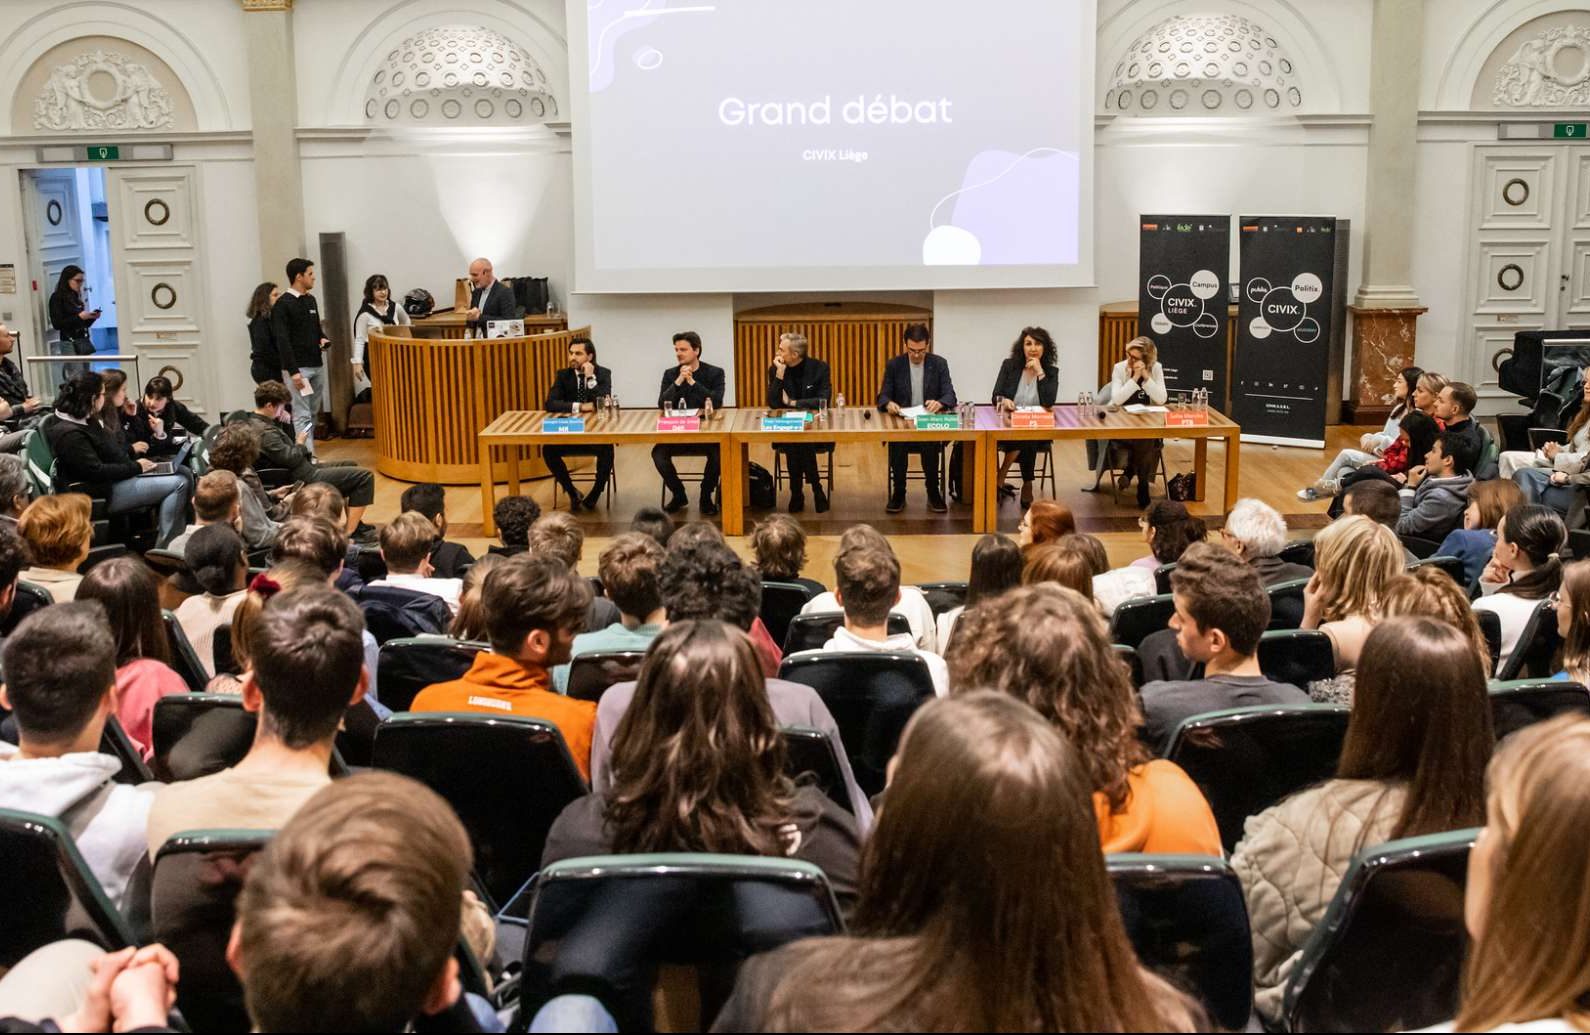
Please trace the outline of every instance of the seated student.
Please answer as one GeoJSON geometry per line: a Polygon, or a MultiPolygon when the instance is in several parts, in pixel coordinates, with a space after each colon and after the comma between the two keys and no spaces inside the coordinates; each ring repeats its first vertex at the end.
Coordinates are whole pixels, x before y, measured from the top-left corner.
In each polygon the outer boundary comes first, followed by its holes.
{"type": "Polygon", "coordinates": [[[1423,370],[1415,365],[1402,368],[1393,384],[1393,407],[1381,431],[1362,435],[1357,449],[1343,448],[1315,484],[1298,491],[1297,497],[1308,502],[1325,495],[1334,495],[1340,488],[1339,478],[1344,473],[1375,463],[1398,441],[1401,421],[1409,413],[1414,411],[1413,394],[1423,370]]]}
{"type": "Polygon", "coordinates": [[[501,546],[488,546],[488,553],[507,556],[525,552],[528,548],[528,531],[541,515],[541,508],[537,502],[526,496],[510,496],[497,501],[493,508],[493,519],[497,528],[501,546]]]}
{"type": "Polygon", "coordinates": [[[1248,904],[1254,953],[1255,1009],[1266,1023],[1279,1022],[1287,980],[1313,930],[1323,918],[1343,874],[1360,850],[1392,839],[1453,830],[1478,824],[1483,814],[1485,764],[1494,746],[1484,670],[1470,642],[1447,624],[1429,618],[1399,617],[1382,623],[1369,635],[1358,669],[1356,694],[1335,779],[1297,793],[1247,820],[1243,837],[1229,861],[1242,883],[1248,904]]]}
{"type": "MultiPolygon", "coordinates": [[[[530,527],[527,539],[530,554],[539,557],[550,557],[560,560],[573,572],[578,573],[578,566],[583,554],[585,534],[578,521],[567,513],[559,511],[543,515],[530,527]]],[[[604,596],[593,595],[589,604],[582,632],[604,629],[621,621],[618,607],[604,596]]]]}
{"type": "Polygon", "coordinates": [[[247,563],[242,540],[229,525],[215,524],[203,527],[190,538],[185,556],[189,571],[203,592],[186,598],[176,609],[174,614],[208,674],[215,676],[213,643],[215,631],[222,626],[229,625],[238,606],[246,595],[247,563]]]}
{"type": "Polygon", "coordinates": [[[1497,540],[1492,559],[1479,581],[1482,596],[1473,603],[1475,609],[1495,612],[1500,620],[1502,631],[1502,650],[1498,665],[1505,666],[1516,648],[1529,619],[1542,602],[1558,590],[1562,576],[1561,554],[1568,536],[1563,521],[1555,511],[1541,504],[1525,504],[1509,511],[1498,523],[1497,540]]]}
{"type": "MultiPolygon", "coordinates": [[[[322,518],[340,529],[346,529],[346,502],[337,487],[324,483],[310,483],[292,493],[286,500],[286,520],[304,517],[322,518]]],[[[360,545],[355,543],[345,534],[342,538],[345,550],[342,569],[335,579],[335,587],[355,597],[365,582],[358,573],[359,556],[370,544],[360,545]]]]}
{"type": "Polygon", "coordinates": [[[77,599],[98,601],[103,607],[116,642],[117,716],[123,728],[140,749],[146,761],[153,753],[152,726],[154,704],[163,696],[188,692],[190,686],[170,667],[171,651],[158,598],[158,582],[152,571],[136,556],[118,556],[96,565],[85,577],[78,590],[77,599]]]}
{"type": "Polygon", "coordinates": [[[461,579],[434,577],[429,558],[431,549],[436,537],[436,528],[429,520],[417,513],[404,512],[383,526],[379,532],[380,552],[387,569],[387,575],[368,584],[371,588],[386,586],[433,595],[445,601],[453,615],[457,614],[462,587],[461,579]]]}
{"type": "Polygon", "coordinates": [[[29,504],[18,522],[17,531],[26,544],[32,564],[21,573],[21,579],[48,591],[56,603],[73,600],[83,577],[76,571],[89,554],[93,537],[91,518],[92,502],[88,496],[75,493],[42,496],[29,504]]]}
{"type": "Polygon", "coordinates": [[[1315,573],[1305,588],[1303,629],[1323,631],[1331,641],[1337,677],[1353,671],[1366,638],[1382,615],[1382,599],[1386,584],[1403,571],[1400,545],[1387,527],[1355,514],[1335,521],[1315,536],[1315,573]]]}
{"type": "MultiPolygon", "coordinates": [[[[1341,482],[1342,489],[1336,492],[1326,512],[1333,519],[1341,514],[1343,505],[1341,493],[1353,485],[1366,480],[1379,481],[1399,487],[1406,484],[1410,468],[1421,465],[1441,430],[1441,423],[1422,411],[1415,409],[1408,412],[1401,421],[1395,439],[1380,459],[1346,473],[1341,482]]],[[[1321,487],[1329,487],[1322,482],[1321,487]]]]}
{"type": "Polygon", "coordinates": [[[1030,708],[998,693],[982,692],[931,702],[917,711],[903,735],[892,768],[887,804],[862,860],[858,905],[848,934],[802,940],[746,962],[713,1031],[1201,1031],[1209,1023],[1196,1003],[1140,964],[1126,935],[1098,842],[1087,790],[1091,775],[1086,758],[1030,708]]]}
{"type": "Polygon", "coordinates": [[[953,695],[992,687],[1034,706],[1080,754],[1093,800],[1098,836],[1105,852],[1180,853],[1221,856],[1223,845],[1212,813],[1200,790],[1176,764],[1153,758],[1136,735],[1143,717],[1127,666],[1111,648],[1104,621],[1095,606],[1075,592],[1051,584],[1015,589],[994,601],[964,613],[947,657],[953,695]]]}
{"type": "MultiPolygon", "coordinates": [[[[1472,447],[1473,464],[1469,470],[1477,470],[1485,449],[1486,435],[1471,415],[1478,399],[1476,390],[1469,384],[1458,381],[1452,381],[1441,389],[1431,415],[1442,423],[1443,433],[1451,440],[1463,439],[1472,447]]],[[[1493,469],[1486,477],[1495,477],[1497,472],[1493,469]]],[[[1410,460],[1417,462],[1416,456],[1410,460]]]]}
{"type": "Polygon", "coordinates": [[[1310,577],[1314,570],[1304,565],[1286,562],[1279,555],[1287,544],[1287,526],[1281,513],[1262,501],[1252,498],[1238,499],[1228,514],[1220,531],[1221,541],[1225,546],[1253,568],[1265,588],[1287,581],[1310,577]]]}
{"type": "Polygon", "coordinates": [[[255,409],[235,418],[254,428],[260,434],[261,454],[269,466],[287,469],[294,480],[307,483],[322,482],[336,486],[347,501],[349,535],[356,540],[374,536],[374,529],[360,521],[365,511],[374,500],[374,473],[349,461],[322,463],[316,459],[311,447],[306,447],[306,435],[301,433],[296,441],[283,429],[278,419],[283,409],[292,399],[288,391],[279,381],[268,381],[256,386],[254,394],[255,409]]]}
{"type": "Polygon", "coordinates": [[[1563,641],[1561,661],[1562,669],[1552,678],[1575,681],[1590,686],[1590,561],[1581,560],[1564,566],[1556,611],[1558,632],[1563,641]]]}
{"type": "MultiPolygon", "coordinates": [[[[889,608],[890,613],[901,614],[907,619],[914,642],[919,650],[934,651],[937,643],[935,619],[932,610],[919,588],[909,585],[901,585],[899,600],[889,608]]],[[[872,543],[881,544],[884,549],[893,552],[886,539],[869,524],[853,525],[842,534],[838,548],[840,553],[851,547],[872,543]]],[[[808,601],[801,609],[801,614],[834,613],[842,610],[835,593],[830,591],[822,593],[808,601]]]]}
{"type": "Polygon", "coordinates": [[[177,959],[166,947],[157,943],[137,948],[130,946],[109,954],[92,941],[69,938],[43,945],[22,958],[0,978],[0,1030],[8,1033],[55,1032],[170,1032],[169,1015],[174,1003],[179,966],[177,959]]]}
{"type": "MultiPolygon", "coordinates": [[[[1340,498],[1343,503],[1342,516],[1363,516],[1395,532],[1402,515],[1400,498],[1396,485],[1388,481],[1370,480],[1357,482],[1346,488],[1340,498]]],[[[1405,564],[1412,564],[1420,559],[1404,546],[1400,549],[1405,564]]]]}
{"type": "Polygon", "coordinates": [[[1020,584],[1026,586],[1052,583],[1072,590],[1093,602],[1094,570],[1090,547],[1072,535],[1060,540],[1032,548],[1026,554],[1026,561],[1021,570],[1020,584]]]}
{"type": "Polygon", "coordinates": [[[550,669],[569,660],[573,639],[580,630],[592,593],[589,583],[555,557],[517,556],[508,559],[485,579],[482,600],[491,650],[478,653],[470,669],[460,679],[434,684],[419,693],[410,707],[413,712],[481,712],[544,719],[558,728],[582,777],[589,780],[592,729],[596,710],[594,703],[569,699],[553,691],[550,669]]]}
{"type": "Polygon", "coordinates": [[[754,525],[749,537],[757,568],[763,579],[800,584],[814,595],[827,591],[824,584],[801,575],[807,560],[806,535],[798,520],[786,514],[773,514],[754,525]]]}
{"type": "Polygon", "coordinates": [[[1229,552],[1209,542],[1189,546],[1171,577],[1175,610],[1169,622],[1183,657],[1204,665],[1203,677],[1198,680],[1149,682],[1139,692],[1144,713],[1145,740],[1164,749],[1178,724],[1188,717],[1205,712],[1250,705],[1307,703],[1308,695],[1292,684],[1272,681],[1261,672],[1256,654],[1260,639],[1270,620],[1270,602],[1256,571],[1229,552]]]}
{"type": "Polygon", "coordinates": [[[884,542],[863,539],[840,551],[835,559],[836,599],[843,609],[844,623],[824,645],[824,650],[847,652],[901,652],[920,656],[925,663],[937,695],[944,696],[948,691],[948,671],[940,655],[917,648],[911,633],[889,634],[886,630],[890,609],[901,600],[899,561],[884,542]]]}
{"type": "Polygon", "coordinates": [[[459,609],[447,634],[458,640],[484,642],[487,638],[484,607],[482,599],[485,578],[507,558],[501,555],[489,553],[476,560],[462,580],[463,587],[459,609]]]}
{"type": "Polygon", "coordinates": [[[250,550],[265,549],[273,544],[279,528],[279,521],[286,516],[286,504],[275,495],[286,490],[266,491],[254,467],[260,457],[260,437],[258,431],[250,425],[235,423],[223,426],[210,446],[209,459],[213,472],[228,472],[234,475],[238,485],[242,535],[250,550]]]}
{"type": "Polygon", "coordinates": [[[186,436],[201,437],[210,426],[175,397],[175,389],[171,379],[157,374],[146,383],[142,400],[138,403],[132,421],[123,423],[137,429],[131,439],[148,443],[147,455],[153,460],[175,456],[186,436]],[[182,435],[175,431],[182,428],[182,435]]]}
{"type": "Polygon", "coordinates": [[[1452,531],[1441,542],[1434,556],[1455,556],[1464,562],[1464,588],[1472,587],[1477,583],[1494,550],[1496,539],[1496,529],[1503,515],[1508,511],[1527,502],[1523,493],[1515,483],[1500,479],[1476,482],[1471,485],[1461,527],[1452,531]]]}
{"type": "MultiPolygon", "coordinates": [[[[318,565],[297,560],[286,560],[277,564],[251,579],[232,615],[230,635],[230,646],[233,662],[233,672],[216,674],[206,686],[206,692],[216,693],[242,694],[243,675],[251,668],[250,653],[251,632],[269,599],[295,589],[327,585],[328,581],[318,565]]],[[[375,667],[378,656],[378,648],[366,629],[362,636],[366,638],[366,664],[371,676],[371,691],[365,696],[374,701],[375,667]]]]}
{"type": "Polygon", "coordinates": [[[362,699],[368,686],[361,637],[363,617],[354,602],[329,587],[308,586],[272,595],[250,628],[249,669],[242,681],[243,708],[260,716],[254,743],[241,763],[208,776],[168,785],[160,790],[149,813],[147,847],[152,859],[171,834],[195,828],[275,829],[283,826],[314,794],[330,782],[329,767],[338,728],[347,709],[362,699]]]}
{"type": "Polygon", "coordinates": [[[965,603],[938,615],[936,622],[936,641],[941,650],[947,646],[958,618],[966,609],[1022,584],[1023,552],[1013,539],[998,534],[988,534],[981,537],[972,550],[965,603]]]}
{"type": "Polygon", "coordinates": [[[1040,499],[1033,502],[1024,512],[1017,530],[1016,542],[1023,550],[1055,541],[1066,535],[1073,534],[1076,530],[1074,515],[1070,508],[1056,500],[1040,499]]]}
{"type": "Polygon", "coordinates": [[[675,528],[672,518],[659,507],[647,506],[638,510],[632,519],[629,530],[644,533],[650,536],[665,548],[675,528]]]}
{"type": "Polygon", "coordinates": [[[197,523],[190,525],[167,546],[167,550],[178,555],[184,555],[188,541],[200,528],[218,524],[238,529],[242,528],[240,485],[237,476],[228,470],[214,469],[198,479],[193,499],[194,509],[197,523]]]}
{"type": "Polygon", "coordinates": [[[1152,502],[1138,522],[1150,553],[1132,562],[1132,566],[1144,568],[1151,572],[1163,565],[1177,562],[1182,554],[1191,544],[1204,541],[1207,536],[1207,527],[1202,519],[1191,515],[1183,503],[1167,499],[1152,502]]]}
{"type": "MultiPolygon", "coordinates": [[[[1420,566],[1397,576],[1386,584],[1382,594],[1381,613],[1383,618],[1402,616],[1428,617],[1445,622],[1466,638],[1473,649],[1480,657],[1487,679],[1491,677],[1493,668],[1488,645],[1466,591],[1444,572],[1432,566],[1420,566]]],[[[1341,703],[1351,703],[1350,697],[1341,703]]]]}
{"type": "MultiPolygon", "coordinates": [[[[345,593],[352,593],[348,581],[347,559],[350,549],[349,540],[341,522],[320,517],[296,516],[284,523],[272,554],[273,563],[278,566],[296,562],[308,564],[316,570],[327,583],[345,593]]],[[[378,699],[377,673],[379,648],[373,635],[365,628],[362,635],[370,684],[368,694],[372,700],[378,699]]],[[[363,583],[355,578],[354,585],[362,588],[363,583]]],[[[274,577],[275,570],[265,573],[274,577]]]]}
{"type": "Polygon", "coordinates": [[[106,721],[115,713],[116,644],[98,604],[83,602],[52,606],[26,617],[5,641],[2,657],[7,680],[0,688],[0,704],[14,713],[21,746],[0,742],[0,807],[60,818],[110,899],[125,914],[147,912],[149,871],[143,860],[146,821],[158,784],[133,785],[114,782],[122,763],[98,750],[106,721]]]}
{"type": "Polygon", "coordinates": [[[21,515],[31,500],[30,488],[27,476],[25,463],[20,456],[10,453],[0,453],[0,525],[7,526],[14,532],[21,515]]]}
{"type": "MultiPolygon", "coordinates": [[[[667,611],[662,605],[658,573],[666,552],[653,539],[640,533],[626,533],[615,538],[599,557],[599,575],[608,597],[620,611],[620,621],[603,629],[585,632],[576,637],[571,648],[571,661],[583,654],[613,651],[645,651],[667,623],[667,611]]],[[[570,664],[558,665],[553,671],[555,687],[559,693],[566,693],[570,664]]]]}
{"type": "Polygon", "coordinates": [[[1439,541],[1461,524],[1468,501],[1468,491],[1474,481],[1473,470],[1478,458],[1472,439],[1444,431],[1427,455],[1424,466],[1412,468],[1408,473],[1407,486],[1400,490],[1401,515],[1394,530],[1400,536],[1410,535],[1439,541]]]}
{"type": "Polygon", "coordinates": [[[424,483],[411,486],[403,492],[400,501],[400,512],[415,512],[432,522],[436,531],[436,538],[429,559],[435,577],[441,579],[461,579],[470,565],[474,563],[474,558],[462,544],[445,541],[448,528],[444,487],[434,483],[424,483]]]}

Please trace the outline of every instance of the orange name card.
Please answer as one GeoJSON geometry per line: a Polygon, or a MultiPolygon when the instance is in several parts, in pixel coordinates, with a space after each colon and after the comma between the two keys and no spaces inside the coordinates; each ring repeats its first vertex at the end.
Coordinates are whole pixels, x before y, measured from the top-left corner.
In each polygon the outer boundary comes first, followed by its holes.
{"type": "Polygon", "coordinates": [[[1209,423],[1209,415],[1207,411],[1181,410],[1179,411],[1170,411],[1165,414],[1165,427],[1207,427],[1209,423]]]}
{"type": "Polygon", "coordinates": [[[1056,426],[1055,414],[1050,408],[1036,411],[1026,411],[1018,410],[1011,413],[1011,428],[1052,428],[1056,426]]]}

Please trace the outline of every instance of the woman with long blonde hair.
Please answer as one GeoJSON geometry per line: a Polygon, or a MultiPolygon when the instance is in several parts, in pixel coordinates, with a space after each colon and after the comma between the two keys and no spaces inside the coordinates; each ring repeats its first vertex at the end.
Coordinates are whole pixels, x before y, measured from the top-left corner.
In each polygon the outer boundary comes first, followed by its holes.
{"type": "MultiPolygon", "coordinates": [[[[1163,405],[1168,397],[1164,370],[1157,357],[1157,347],[1152,338],[1140,336],[1127,343],[1124,358],[1113,367],[1109,389],[1109,404],[1116,408],[1131,404],[1163,405]]],[[[1158,471],[1163,443],[1160,439],[1110,440],[1108,447],[1125,469],[1119,478],[1118,487],[1124,489],[1135,476],[1138,482],[1137,501],[1138,508],[1146,508],[1150,500],[1150,487],[1158,471]]]]}
{"type": "Polygon", "coordinates": [[[1558,630],[1563,642],[1561,657],[1561,670],[1556,678],[1571,680],[1590,686],[1590,561],[1578,561],[1564,567],[1556,610],[1558,630]]]}
{"type": "Polygon", "coordinates": [[[1402,546],[1392,530],[1364,516],[1352,515],[1333,522],[1314,537],[1316,570],[1304,591],[1305,610],[1301,628],[1322,630],[1331,640],[1337,676],[1353,670],[1364,642],[1382,612],[1382,597],[1387,584],[1404,570],[1402,546]]]}

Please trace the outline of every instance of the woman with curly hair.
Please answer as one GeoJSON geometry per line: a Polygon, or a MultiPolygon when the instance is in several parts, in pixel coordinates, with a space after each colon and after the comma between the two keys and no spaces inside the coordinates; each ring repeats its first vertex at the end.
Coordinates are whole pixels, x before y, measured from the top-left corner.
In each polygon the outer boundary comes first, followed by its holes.
{"type": "MultiPolygon", "coordinates": [[[[1024,327],[1011,348],[999,371],[993,393],[993,403],[998,410],[1009,412],[1021,407],[1053,407],[1056,401],[1059,379],[1057,347],[1050,333],[1041,326],[1024,327]]],[[[1002,455],[997,480],[1001,497],[1014,493],[1004,483],[1012,463],[1019,463],[1022,480],[1020,503],[1024,509],[1032,504],[1037,454],[1049,443],[1012,441],[997,443],[1002,455]]]]}

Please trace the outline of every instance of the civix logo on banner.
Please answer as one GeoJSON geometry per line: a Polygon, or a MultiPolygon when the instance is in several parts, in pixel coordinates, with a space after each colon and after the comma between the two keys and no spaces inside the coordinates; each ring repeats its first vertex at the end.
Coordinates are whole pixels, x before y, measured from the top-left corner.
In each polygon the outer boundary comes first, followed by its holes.
{"type": "Polygon", "coordinates": [[[1274,287],[1266,278],[1254,278],[1247,283],[1245,290],[1248,298],[1259,305],[1260,314],[1249,322],[1249,333],[1255,339],[1265,339],[1275,332],[1289,334],[1299,343],[1312,343],[1320,337],[1321,329],[1319,321],[1307,314],[1308,305],[1319,300],[1322,294],[1322,281],[1317,275],[1305,272],[1296,276],[1290,286],[1274,287]]]}
{"type": "Polygon", "coordinates": [[[1207,311],[1205,303],[1220,293],[1220,280],[1212,271],[1200,270],[1191,275],[1186,283],[1174,284],[1166,275],[1155,275],[1148,280],[1146,287],[1149,296],[1160,303],[1161,310],[1150,318],[1150,326],[1157,334],[1166,334],[1174,327],[1191,327],[1198,336],[1206,338],[1212,337],[1219,331],[1219,322],[1215,316],[1207,311]]]}

